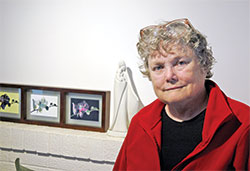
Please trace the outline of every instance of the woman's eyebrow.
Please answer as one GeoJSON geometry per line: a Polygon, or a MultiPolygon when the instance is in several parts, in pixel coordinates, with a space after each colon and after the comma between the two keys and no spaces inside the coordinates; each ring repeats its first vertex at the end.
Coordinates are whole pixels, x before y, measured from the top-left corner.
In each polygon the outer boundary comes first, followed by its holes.
{"type": "Polygon", "coordinates": [[[152,65],[161,65],[165,62],[164,61],[160,60],[155,60],[157,61],[152,61],[152,65]]]}

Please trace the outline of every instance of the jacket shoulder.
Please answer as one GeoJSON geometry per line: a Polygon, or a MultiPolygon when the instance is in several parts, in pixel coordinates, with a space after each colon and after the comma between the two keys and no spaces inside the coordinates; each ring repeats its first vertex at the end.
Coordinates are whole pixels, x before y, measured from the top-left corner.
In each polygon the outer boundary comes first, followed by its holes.
{"type": "Polygon", "coordinates": [[[161,113],[162,109],[163,108],[165,104],[163,103],[158,99],[157,99],[150,104],[144,107],[136,114],[134,116],[131,121],[131,123],[130,125],[132,126],[137,123],[140,123],[145,126],[152,126],[157,122],[158,122],[161,117],[161,113]]]}

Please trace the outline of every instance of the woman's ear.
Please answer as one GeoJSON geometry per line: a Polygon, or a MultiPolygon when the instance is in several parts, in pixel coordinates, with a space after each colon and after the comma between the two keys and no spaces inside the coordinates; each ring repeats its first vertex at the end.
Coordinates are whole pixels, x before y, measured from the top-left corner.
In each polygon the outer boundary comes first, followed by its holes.
{"type": "Polygon", "coordinates": [[[204,78],[206,79],[209,72],[208,70],[203,67],[202,66],[202,71],[204,74],[204,78]]]}
{"type": "Polygon", "coordinates": [[[149,73],[148,77],[149,81],[152,81],[149,73]]]}

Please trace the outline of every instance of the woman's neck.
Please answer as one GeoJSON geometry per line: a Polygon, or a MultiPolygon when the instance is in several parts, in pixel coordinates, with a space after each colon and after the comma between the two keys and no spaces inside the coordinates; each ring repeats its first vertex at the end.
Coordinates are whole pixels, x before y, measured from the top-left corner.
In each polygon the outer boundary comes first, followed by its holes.
{"type": "Polygon", "coordinates": [[[208,99],[208,95],[206,91],[206,89],[199,94],[199,95],[194,98],[191,99],[184,102],[166,104],[165,109],[166,112],[169,117],[174,120],[178,122],[181,122],[189,120],[195,117],[201,113],[205,108],[206,110],[208,99]]]}

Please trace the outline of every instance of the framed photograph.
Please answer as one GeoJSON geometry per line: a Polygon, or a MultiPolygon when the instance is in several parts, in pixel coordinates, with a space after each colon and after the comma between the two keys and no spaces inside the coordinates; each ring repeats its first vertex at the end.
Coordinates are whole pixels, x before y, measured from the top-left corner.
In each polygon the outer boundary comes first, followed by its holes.
{"type": "Polygon", "coordinates": [[[43,90],[35,89],[31,89],[26,92],[26,100],[27,98],[26,105],[27,103],[26,110],[26,119],[29,120],[41,121],[59,123],[60,121],[60,92],[58,91],[43,90]]]}
{"type": "Polygon", "coordinates": [[[109,127],[110,101],[110,91],[74,89],[52,87],[12,84],[0,83],[0,121],[5,121],[32,124],[58,127],[65,128],[103,132],[107,131],[109,127]]]}
{"type": "Polygon", "coordinates": [[[0,86],[0,117],[10,118],[19,119],[21,118],[21,88],[4,87],[0,86]]]}
{"type": "Polygon", "coordinates": [[[66,114],[65,113],[66,119],[65,118],[66,124],[72,125],[83,126],[83,127],[91,129],[92,128],[101,131],[106,131],[108,126],[107,121],[107,119],[109,119],[108,115],[107,108],[110,109],[107,106],[106,97],[106,93],[95,94],[87,93],[81,93],[69,92],[67,93],[66,94],[66,106],[65,110],[66,114]]]}

